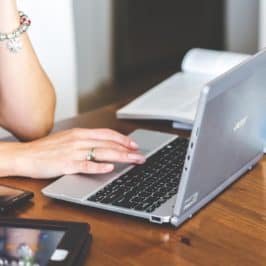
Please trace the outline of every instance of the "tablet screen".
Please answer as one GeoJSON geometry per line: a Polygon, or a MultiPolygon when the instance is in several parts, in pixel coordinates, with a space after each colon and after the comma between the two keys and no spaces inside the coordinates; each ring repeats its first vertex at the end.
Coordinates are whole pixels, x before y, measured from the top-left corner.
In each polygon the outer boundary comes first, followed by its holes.
{"type": "Polygon", "coordinates": [[[50,230],[21,228],[11,227],[0,227],[0,265],[11,266],[46,266],[55,250],[62,239],[65,233],[64,231],[60,231],[50,230]]]}

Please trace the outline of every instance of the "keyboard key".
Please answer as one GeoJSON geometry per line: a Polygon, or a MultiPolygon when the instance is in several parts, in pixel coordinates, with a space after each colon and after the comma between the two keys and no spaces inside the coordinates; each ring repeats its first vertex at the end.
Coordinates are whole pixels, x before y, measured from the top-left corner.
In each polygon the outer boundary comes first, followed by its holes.
{"type": "Polygon", "coordinates": [[[135,206],[134,209],[138,211],[143,211],[148,208],[148,207],[152,205],[152,203],[146,202],[145,203],[141,203],[135,206]]]}

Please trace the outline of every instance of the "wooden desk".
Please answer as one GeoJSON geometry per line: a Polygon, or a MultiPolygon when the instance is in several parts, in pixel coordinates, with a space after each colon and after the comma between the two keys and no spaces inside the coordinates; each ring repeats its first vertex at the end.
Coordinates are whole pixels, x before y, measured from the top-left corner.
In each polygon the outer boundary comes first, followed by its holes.
{"type": "MultiPolygon", "coordinates": [[[[125,216],[78,205],[57,201],[44,197],[40,192],[42,188],[52,181],[47,181],[15,178],[1,179],[1,183],[7,184],[34,191],[35,195],[34,203],[15,215],[19,217],[29,218],[60,219],[87,222],[91,224],[94,239],[93,244],[87,258],[86,265],[116,266],[121,265],[125,266],[132,265],[156,265],[165,266],[171,265],[175,266],[180,265],[219,265],[223,266],[234,265],[266,265],[266,160],[264,159],[250,172],[234,184],[227,190],[204,208],[190,220],[177,229],[167,225],[159,226],[140,219],[125,216]]],[[[117,105],[111,105],[93,112],[87,113],[66,121],[61,122],[56,126],[56,130],[73,127],[109,127],[127,134],[138,127],[170,130],[170,125],[166,123],[128,122],[116,120],[114,115],[117,105]]]]}

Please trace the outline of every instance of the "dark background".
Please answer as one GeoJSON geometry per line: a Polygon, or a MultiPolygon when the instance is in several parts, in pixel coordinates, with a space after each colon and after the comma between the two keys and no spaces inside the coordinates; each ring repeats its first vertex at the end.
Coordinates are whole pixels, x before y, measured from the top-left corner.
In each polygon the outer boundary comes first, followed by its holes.
{"type": "Polygon", "coordinates": [[[161,1],[149,0],[115,0],[114,17],[114,71],[115,79],[118,83],[139,77],[155,74],[161,70],[178,70],[183,56],[188,49],[195,47],[218,49],[224,49],[224,2],[220,0],[216,1],[210,0],[202,0],[198,1],[192,0],[181,1],[175,0],[165,0],[161,1]]]}
{"type": "MultiPolygon", "coordinates": [[[[121,0],[112,0],[112,41],[112,80],[98,85],[93,91],[81,97],[79,103],[79,111],[83,112],[97,108],[125,98],[132,99],[151,88],[174,73],[180,71],[180,64],[185,53],[190,49],[196,47],[223,50],[225,49],[225,5],[223,0],[121,0]]],[[[78,18],[84,24],[87,18],[78,16],[78,18]]],[[[80,10],[84,6],[78,6],[80,10]]]]}

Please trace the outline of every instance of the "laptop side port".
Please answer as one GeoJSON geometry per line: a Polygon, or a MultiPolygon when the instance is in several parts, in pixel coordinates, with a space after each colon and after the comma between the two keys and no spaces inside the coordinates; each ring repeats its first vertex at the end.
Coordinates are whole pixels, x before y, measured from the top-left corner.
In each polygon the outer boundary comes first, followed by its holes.
{"type": "Polygon", "coordinates": [[[154,223],[162,224],[163,223],[160,217],[155,216],[151,216],[150,221],[154,223]]]}

